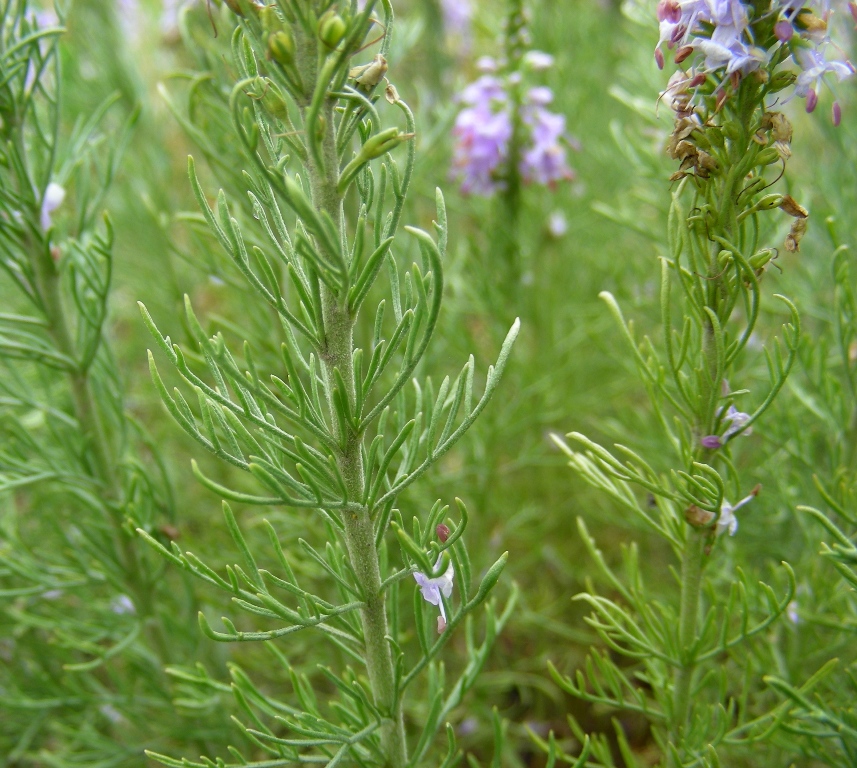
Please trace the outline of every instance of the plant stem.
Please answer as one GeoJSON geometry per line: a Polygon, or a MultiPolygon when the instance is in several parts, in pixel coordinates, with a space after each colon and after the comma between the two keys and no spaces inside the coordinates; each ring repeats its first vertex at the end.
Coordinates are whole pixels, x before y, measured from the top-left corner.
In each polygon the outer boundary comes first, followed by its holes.
{"type": "MultiPolygon", "coordinates": [[[[685,547],[682,555],[679,636],[680,667],[675,671],[673,694],[673,703],[670,730],[670,742],[679,750],[690,707],[690,692],[693,673],[696,665],[690,651],[696,639],[701,581],[705,541],[710,532],[705,529],[688,526],[685,547]]],[[[668,757],[668,768],[680,768],[671,754],[668,757]]]]}
{"type": "MultiPolygon", "coordinates": [[[[388,768],[403,768],[408,761],[402,708],[395,682],[395,671],[391,649],[388,639],[389,631],[373,524],[368,507],[362,506],[359,511],[348,511],[343,516],[346,546],[351,566],[357,579],[364,604],[360,613],[364,639],[365,660],[374,703],[387,719],[381,729],[381,742],[388,768]]],[[[364,471],[361,450],[361,437],[350,424],[340,427],[334,396],[337,371],[347,390],[343,395],[347,396],[353,414],[356,401],[353,361],[353,330],[355,319],[349,313],[345,296],[335,294],[323,286],[321,291],[324,328],[324,346],[320,354],[325,380],[325,387],[333,434],[340,447],[336,460],[351,501],[361,501],[364,495],[364,471]]],[[[328,99],[323,112],[325,129],[321,153],[324,167],[320,168],[310,158],[308,170],[313,203],[316,208],[329,214],[340,232],[343,226],[340,195],[337,190],[339,166],[335,137],[333,103],[328,99]]]]}
{"type": "Polygon", "coordinates": [[[36,280],[36,286],[48,325],[48,331],[59,352],[76,364],[66,373],[72,400],[72,409],[90,458],[89,475],[102,487],[104,504],[114,528],[117,561],[121,564],[136,612],[163,665],[170,660],[169,646],[163,633],[163,627],[156,621],[150,585],[144,574],[130,535],[123,525],[123,492],[117,468],[113,460],[113,450],[106,432],[92,384],[89,369],[81,366],[78,360],[76,346],[64,307],[60,273],[46,244],[28,240],[26,245],[36,280]]]}

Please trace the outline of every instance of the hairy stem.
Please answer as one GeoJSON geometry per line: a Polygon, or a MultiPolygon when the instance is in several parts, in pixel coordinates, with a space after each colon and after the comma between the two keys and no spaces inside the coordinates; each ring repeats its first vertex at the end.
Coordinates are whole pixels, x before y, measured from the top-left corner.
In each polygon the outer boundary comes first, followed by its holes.
{"type": "MultiPolygon", "coordinates": [[[[381,728],[381,739],[387,767],[402,768],[408,761],[402,708],[396,688],[394,663],[388,637],[388,623],[373,525],[369,510],[364,506],[358,511],[344,514],[345,538],[350,563],[358,581],[364,604],[361,613],[367,671],[375,704],[387,719],[381,728]]],[[[361,436],[355,432],[350,424],[340,428],[334,397],[338,373],[347,391],[341,394],[348,398],[352,412],[356,401],[353,361],[353,330],[355,318],[349,314],[345,295],[338,295],[323,287],[321,295],[324,327],[324,343],[321,356],[333,434],[339,446],[336,461],[351,501],[362,501],[364,494],[364,471],[361,450],[361,436]]],[[[337,190],[339,168],[334,127],[333,103],[329,100],[322,112],[325,126],[321,155],[324,165],[320,167],[310,159],[307,169],[315,208],[328,212],[341,232],[344,225],[341,210],[341,198],[337,190]]]]}

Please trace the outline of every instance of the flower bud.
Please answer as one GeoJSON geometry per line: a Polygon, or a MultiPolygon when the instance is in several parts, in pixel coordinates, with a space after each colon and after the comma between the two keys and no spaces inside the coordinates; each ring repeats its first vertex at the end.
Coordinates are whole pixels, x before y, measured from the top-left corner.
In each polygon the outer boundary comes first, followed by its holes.
{"type": "Polygon", "coordinates": [[[290,65],[294,60],[294,56],[295,50],[293,38],[289,32],[285,30],[280,30],[270,35],[268,39],[268,53],[271,58],[282,65],[290,65]]]}
{"type": "Polygon", "coordinates": [[[827,22],[804,7],[794,17],[796,27],[808,33],[809,38],[814,34],[823,35],[827,32],[827,22]]]}
{"type": "Polygon", "coordinates": [[[448,526],[442,523],[436,526],[436,533],[438,540],[442,543],[446,543],[449,537],[451,532],[448,526]]]}
{"type": "Polygon", "coordinates": [[[276,9],[275,6],[264,6],[260,11],[260,21],[264,30],[269,34],[273,34],[284,29],[284,26],[276,9]]]}
{"type": "Polygon", "coordinates": [[[725,141],[722,132],[718,126],[714,126],[705,130],[705,135],[710,145],[719,148],[725,148],[725,141]]]}
{"type": "Polygon", "coordinates": [[[319,20],[318,29],[318,35],[321,41],[331,49],[335,48],[341,42],[347,31],[347,26],[345,22],[339,14],[335,10],[331,9],[326,12],[319,20]]]}
{"type": "Polygon", "coordinates": [[[731,140],[738,140],[741,136],[741,132],[739,126],[733,121],[728,121],[723,124],[722,129],[725,136],[731,140]]]}
{"type": "Polygon", "coordinates": [[[276,85],[266,77],[263,87],[262,104],[271,115],[280,120],[285,120],[288,114],[288,109],[287,104],[276,85]]]}

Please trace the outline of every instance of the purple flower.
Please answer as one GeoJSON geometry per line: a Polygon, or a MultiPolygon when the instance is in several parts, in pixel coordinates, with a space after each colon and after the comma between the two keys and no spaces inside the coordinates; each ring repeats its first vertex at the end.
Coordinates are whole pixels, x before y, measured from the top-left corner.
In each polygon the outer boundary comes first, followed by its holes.
{"type": "Polygon", "coordinates": [[[741,432],[748,437],[752,432],[752,428],[744,428],[751,419],[750,415],[746,413],[738,411],[734,404],[729,407],[723,419],[731,423],[722,436],[724,442],[736,433],[741,432]]]}
{"type": "MultiPolygon", "coordinates": [[[[431,578],[420,572],[414,572],[414,577],[419,587],[422,597],[430,604],[439,607],[440,613],[438,620],[438,633],[443,632],[446,626],[446,617],[443,599],[451,597],[453,587],[454,569],[451,560],[446,570],[440,577],[431,578]]],[[[440,568],[443,558],[442,553],[435,562],[434,571],[440,568]]]]}
{"type": "MultiPolygon", "coordinates": [[[[466,106],[457,116],[453,130],[455,141],[452,174],[461,181],[462,192],[489,195],[503,188],[504,164],[508,162],[511,140],[514,133],[510,101],[506,91],[506,83],[519,73],[512,73],[506,82],[495,75],[485,75],[465,88],[459,98],[466,106]]],[[[527,130],[524,144],[521,149],[520,172],[524,180],[550,185],[573,176],[566,160],[566,150],[562,142],[566,140],[564,116],[550,112],[545,107],[554,99],[550,87],[534,87],[527,92],[521,115],[522,121],[527,130]]]]}
{"type": "Polygon", "coordinates": [[[723,443],[718,435],[706,435],[699,440],[702,447],[711,450],[716,450],[722,447],[723,443]]]}
{"type": "Polygon", "coordinates": [[[534,106],[525,116],[525,121],[531,129],[532,145],[524,151],[521,162],[521,175],[527,181],[534,181],[541,184],[552,185],[559,181],[572,178],[572,172],[566,161],[566,152],[560,141],[565,133],[565,116],[547,111],[542,106],[534,106]]]}
{"type": "Polygon", "coordinates": [[[461,179],[461,192],[490,195],[501,186],[495,177],[495,173],[508,155],[508,144],[512,136],[513,129],[510,117],[506,110],[494,112],[488,107],[479,105],[468,108],[459,113],[453,131],[456,138],[453,160],[453,174],[461,179]]]}

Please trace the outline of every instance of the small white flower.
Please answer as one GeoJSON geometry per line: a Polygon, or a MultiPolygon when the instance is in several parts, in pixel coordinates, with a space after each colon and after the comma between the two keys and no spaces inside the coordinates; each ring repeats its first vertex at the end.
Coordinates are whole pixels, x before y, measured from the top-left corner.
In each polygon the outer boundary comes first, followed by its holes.
{"type": "Polygon", "coordinates": [[[40,217],[40,222],[42,229],[46,232],[51,226],[51,215],[62,203],[65,197],[66,193],[65,189],[60,185],[51,181],[45,191],[41,206],[40,217]]]}
{"type": "MultiPolygon", "coordinates": [[[[446,615],[442,597],[447,599],[451,597],[453,587],[454,569],[451,560],[446,570],[440,577],[431,578],[420,572],[414,572],[414,577],[420,589],[423,599],[432,605],[438,606],[440,610],[440,616],[438,620],[438,631],[442,633],[446,626],[446,615]]],[[[435,564],[434,570],[438,569],[442,562],[443,555],[441,554],[435,564]]]]}
{"type": "Polygon", "coordinates": [[[733,506],[724,500],[721,506],[720,515],[716,523],[715,531],[718,536],[728,531],[730,536],[734,536],[738,528],[738,521],[734,514],[734,512],[754,499],[761,490],[761,486],[757,485],[750,494],[733,506]]]}

